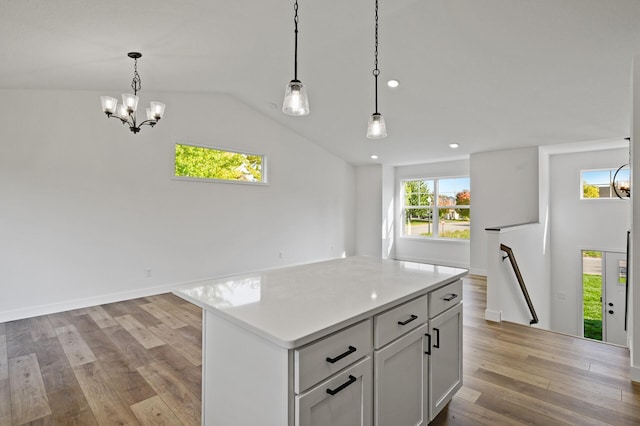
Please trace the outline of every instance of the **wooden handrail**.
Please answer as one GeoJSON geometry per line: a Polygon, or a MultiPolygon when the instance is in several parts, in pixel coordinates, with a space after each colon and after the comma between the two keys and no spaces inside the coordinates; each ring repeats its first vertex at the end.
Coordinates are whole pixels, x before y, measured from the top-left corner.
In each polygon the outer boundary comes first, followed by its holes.
{"type": "Polygon", "coordinates": [[[527,304],[532,317],[533,317],[529,324],[535,324],[539,322],[536,312],[530,297],[523,278],[520,271],[514,255],[512,249],[504,244],[500,244],[500,249],[508,255],[502,259],[509,258],[512,268],[515,274],[520,287],[527,304]]]}

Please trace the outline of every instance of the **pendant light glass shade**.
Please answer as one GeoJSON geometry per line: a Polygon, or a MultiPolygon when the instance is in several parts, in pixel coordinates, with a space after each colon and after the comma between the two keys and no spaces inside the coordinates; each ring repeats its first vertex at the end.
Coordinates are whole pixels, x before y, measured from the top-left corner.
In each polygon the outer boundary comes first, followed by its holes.
{"type": "Polygon", "coordinates": [[[367,134],[367,138],[372,139],[376,139],[385,138],[387,135],[386,127],[384,117],[378,113],[373,113],[368,121],[367,134]]]}
{"type": "Polygon", "coordinates": [[[309,114],[309,104],[305,86],[299,80],[291,80],[288,84],[285,90],[284,100],[282,109],[285,114],[296,116],[303,116],[309,114]]]}

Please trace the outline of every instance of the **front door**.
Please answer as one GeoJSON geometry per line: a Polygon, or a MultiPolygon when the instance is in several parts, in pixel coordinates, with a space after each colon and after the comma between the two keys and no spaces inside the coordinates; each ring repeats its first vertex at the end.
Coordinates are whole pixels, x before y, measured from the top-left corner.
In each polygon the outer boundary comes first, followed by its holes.
{"type": "Polygon", "coordinates": [[[605,272],[603,275],[603,327],[604,341],[624,346],[627,345],[625,326],[625,309],[627,269],[625,253],[609,252],[604,252],[604,268],[605,272]]]}

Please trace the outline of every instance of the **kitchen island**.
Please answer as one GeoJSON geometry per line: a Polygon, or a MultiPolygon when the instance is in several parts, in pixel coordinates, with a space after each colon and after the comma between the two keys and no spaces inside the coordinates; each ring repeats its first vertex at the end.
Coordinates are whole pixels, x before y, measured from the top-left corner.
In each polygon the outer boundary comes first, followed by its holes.
{"type": "Polygon", "coordinates": [[[378,425],[427,424],[450,399],[462,384],[462,288],[460,279],[468,272],[463,269],[425,264],[360,257],[340,259],[213,279],[190,284],[175,290],[175,294],[203,308],[203,425],[309,425],[313,424],[378,425]]]}

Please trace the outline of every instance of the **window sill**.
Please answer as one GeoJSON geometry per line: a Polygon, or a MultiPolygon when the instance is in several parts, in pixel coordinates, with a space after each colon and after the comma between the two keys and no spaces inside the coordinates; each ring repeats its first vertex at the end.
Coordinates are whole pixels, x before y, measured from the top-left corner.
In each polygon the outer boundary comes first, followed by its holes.
{"type": "Polygon", "coordinates": [[[410,241],[414,241],[424,243],[424,242],[431,243],[448,243],[464,245],[470,245],[470,239],[455,239],[451,238],[431,237],[420,237],[402,236],[398,237],[402,240],[410,241]]]}

